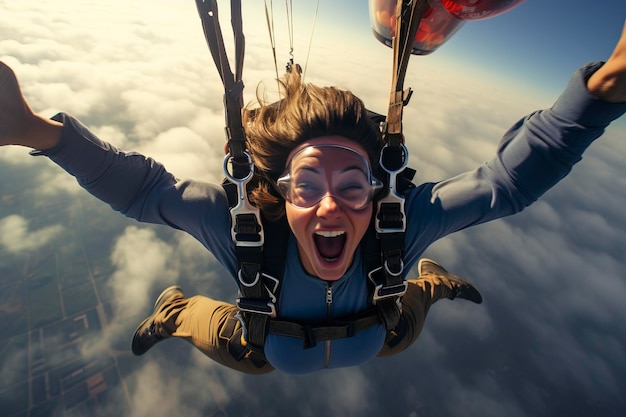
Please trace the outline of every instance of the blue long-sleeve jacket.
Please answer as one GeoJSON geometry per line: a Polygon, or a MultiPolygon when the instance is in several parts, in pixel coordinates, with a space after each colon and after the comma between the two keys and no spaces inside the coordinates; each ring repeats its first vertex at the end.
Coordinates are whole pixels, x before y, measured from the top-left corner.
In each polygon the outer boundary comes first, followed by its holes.
{"type": "MultiPolygon", "coordinates": [[[[441,182],[422,184],[411,191],[407,198],[407,223],[405,264],[407,272],[431,243],[442,237],[465,228],[519,212],[568,174],[574,164],[580,160],[585,149],[602,134],[607,125],[626,111],[626,103],[607,103],[592,96],[585,87],[586,80],[602,63],[593,63],[575,72],[567,87],[552,108],[536,112],[520,120],[502,138],[495,156],[474,170],[441,182]]],[[[201,242],[235,278],[237,267],[234,246],[230,236],[230,219],[225,192],[221,186],[191,180],[179,181],[160,164],[140,154],[124,152],[97,138],[75,119],[65,114],[54,116],[64,124],[61,142],[53,149],[32,153],[46,155],[75,177],[84,188],[122,213],[139,221],[163,224],[188,232],[201,242]]],[[[294,236],[290,235],[278,312],[280,318],[292,320],[322,321],[361,312],[368,307],[369,297],[366,276],[358,250],[351,267],[342,279],[329,283],[307,274],[300,263],[294,236]]],[[[328,367],[356,366],[375,357],[382,347],[386,332],[382,325],[362,331],[351,338],[335,340],[304,350],[299,339],[268,335],[264,352],[273,367],[289,373],[305,373],[328,367]]]]}

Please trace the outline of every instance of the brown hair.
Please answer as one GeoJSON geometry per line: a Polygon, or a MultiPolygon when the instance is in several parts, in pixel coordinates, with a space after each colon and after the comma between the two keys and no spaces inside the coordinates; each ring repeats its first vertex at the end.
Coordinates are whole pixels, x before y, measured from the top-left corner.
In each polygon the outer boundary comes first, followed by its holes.
{"type": "Polygon", "coordinates": [[[303,82],[299,71],[295,67],[278,82],[283,98],[277,102],[266,104],[258,97],[259,107],[252,108],[248,106],[243,113],[243,123],[248,142],[248,147],[255,165],[256,180],[251,185],[251,200],[269,220],[277,220],[284,216],[284,200],[275,189],[273,184],[284,171],[289,153],[305,141],[318,137],[335,135],[345,137],[358,143],[367,151],[372,167],[376,171],[378,153],[382,144],[379,130],[369,118],[363,102],[351,92],[334,87],[321,87],[303,82]]]}

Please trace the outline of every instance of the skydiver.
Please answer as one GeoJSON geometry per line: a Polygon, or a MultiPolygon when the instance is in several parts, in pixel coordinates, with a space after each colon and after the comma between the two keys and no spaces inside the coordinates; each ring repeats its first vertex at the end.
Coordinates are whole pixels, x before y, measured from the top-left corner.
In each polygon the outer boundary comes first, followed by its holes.
{"type": "MultiPolygon", "coordinates": [[[[450,273],[434,261],[419,258],[429,245],[448,234],[521,211],[566,176],[585,150],[611,122],[626,112],[626,26],[609,60],[587,64],[575,72],[565,90],[552,107],[524,117],[505,133],[494,158],[476,169],[441,182],[422,184],[406,191],[407,228],[404,257],[405,271],[418,262],[419,278],[408,280],[408,291],[402,299],[402,314],[399,326],[388,331],[380,321],[345,338],[312,340],[307,347],[296,337],[267,333],[263,351],[250,347],[235,305],[201,296],[186,297],[178,286],[170,286],[156,299],[154,312],[141,323],[132,339],[132,353],[142,355],[163,339],[177,337],[187,340],[212,359],[228,367],[248,374],[263,374],[276,369],[289,373],[309,373],[325,368],[356,366],[379,356],[394,355],[406,349],[418,338],[431,304],[443,298],[463,298],[480,304],[482,298],[472,284],[450,273]]],[[[351,321],[372,306],[361,258],[360,244],[373,215],[376,198],[380,133],[368,118],[362,101],[346,90],[303,84],[299,71],[291,71],[282,81],[284,96],[279,106],[271,103],[245,109],[243,116],[249,149],[257,170],[257,184],[251,193],[251,200],[268,218],[287,219],[290,229],[287,238],[287,256],[276,320],[300,323],[305,331],[330,322],[351,321]]],[[[33,155],[45,155],[75,177],[86,190],[125,215],[142,222],[164,224],[191,233],[236,278],[238,266],[230,230],[229,204],[222,186],[190,180],[179,181],[158,162],[138,154],[125,152],[99,139],[72,116],[62,113],[49,120],[33,112],[22,95],[12,69],[0,64],[0,145],[22,145],[33,149],[33,155]]]]}

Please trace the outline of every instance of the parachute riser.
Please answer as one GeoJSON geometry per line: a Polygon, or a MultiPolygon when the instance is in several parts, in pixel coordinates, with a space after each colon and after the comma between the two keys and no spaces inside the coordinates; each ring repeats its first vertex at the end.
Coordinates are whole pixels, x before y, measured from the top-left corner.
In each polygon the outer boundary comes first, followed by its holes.
{"type": "Polygon", "coordinates": [[[401,313],[401,297],[406,293],[407,285],[404,279],[404,237],[406,230],[405,196],[399,189],[400,178],[407,165],[409,157],[402,132],[403,107],[408,104],[412,94],[412,89],[403,90],[404,81],[412,46],[421,18],[428,6],[427,0],[398,0],[396,7],[396,33],[392,40],[393,56],[393,69],[388,111],[385,120],[380,127],[384,145],[380,154],[380,165],[388,178],[386,194],[378,201],[374,224],[376,236],[380,242],[382,266],[371,271],[368,276],[375,286],[373,301],[379,308],[379,313],[388,330],[395,328],[399,322],[401,313]]]}
{"type": "Polygon", "coordinates": [[[409,59],[411,54],[412,47],[422,16],[428,7],[428,0],[398,0],[396,8],[396,35],[392,38],[393,58],[393,70],[389,104],[386,121],[381,128],[384,141],[393,147],[398,147],[404,140],[402,133],[402,123],[403,107],[407,105],[412,95],[412,89],[404,90],[404,82],[409,59]]]}
{"type": "MultiPolygon", "coordinates": [[[[247,159],[244,154],[246,147],[246,140],[242,122],[241,113],[243,105],[243,93],[244,85],[241,79],[242,75],[245,47],[245,39],[242,28],[241,5],[241,0],[231,0],[231,23],[234,35],[235,49],[235,73],[233,74],[226,52],[219,20],[217,0],[196,0],[197,9],[201,19],[204,34],[215,64],[224,86],[225,133],[230,153],[238,163],[243,163],[247,159]]],[[[246,175],[246,170],[241,171],[236,164],[234,174],[238,179],[246,175]]]]}
{"type": "MultiPolygon", "coordinates": [[[[266,279],[262,279],[264,231],[260,210],[249,202],[247,186],[254,176],[254,166],[251,156],[246,150],[246,138],[242,122],[243,94],[244,85],[241,79],[244,59],[245,39],[242,28],[242,19],[241,0],[231,0],[231,24],[233,29],[235,44],[235,73],[233,74],[226,52],[219,22],[217,4],[216,0],[196,0],[198,11],[207,43],[224,86],[225,132],[229,151],[223,162],[223,170],[226,180],[223,185],[226,190],[234,188],[234,202],[229,201],[231,221],[231,237],[235,246],[238,263],[238,277],[240,284],[240,297],[236,300],[242,314],[252,311],[256,312],[250,320],[254,329],[265,329],[268,318],[276,315],[273,294],[268,302],[266,279]],[[232,164],[232,173],[228,167],[232,164]],[[262,303],[256,302],[263,299],[262,303]]],[[[249,336],[253,342],[262,343],[264,337],[254,334],[249,336]]]]}

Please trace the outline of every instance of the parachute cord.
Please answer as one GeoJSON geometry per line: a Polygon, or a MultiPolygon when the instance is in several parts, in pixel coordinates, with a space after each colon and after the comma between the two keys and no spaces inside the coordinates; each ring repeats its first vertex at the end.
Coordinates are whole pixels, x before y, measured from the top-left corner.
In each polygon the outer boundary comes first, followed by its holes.
{"type": "Polygon", "coordinates": [[[289,51],[290,59],[290,63],[293,64],[294,62],[294,46],[293,27],[294,29],[293,20],[293,5],[291,0],[286,0],[286,5],[287,21],[289,41],[290,50],[289,51]]]}
{"type": "MultiPolygon", "coordinates": [[[[273,56],[277,81],[280,78],[278,68],[276,49],[276,35],[274,23],[273,1],[270,0],[268,6],[268,0],[265,0],[265,9],[266,19],[273,56]]],[[[290,50],[289,51],[290,60],[288,64],[288,72],[290,67],[290,66],[294,64],[294,39],[293,6],[293,0],[286,0],[287,24],[290,50]]],[[[319,0],[317,0],[313,22],[309,42],[307,54],[305,62],[305,67],[302,76],[303,81],[306,75],[306,71],[311,52],[313,39],[319,10],[319,0]]]]}
{"type": "Polygon", "coordinates": [[[268,29],[273,56],[277,83],[279,78],[277,61],[276,48],[276,43],[274,26],[273,11],[273,2],[274,1],[270,0],[270,10],[268,10],[268,4],[267,0],[265,0],[265,10],[266,18],[268,29]]]}
{"type": "Polygon", "coordinates": [[[307,69],[311,51],[312,43],[314,35],[317,20],[319,7],[319,0],[317,0],[313,23],[309,40],[309,42],[307,54],[305,62],[305,67],[303,71],[302,78],[304,80],[305,80],[306,74],[307,69]]]}

